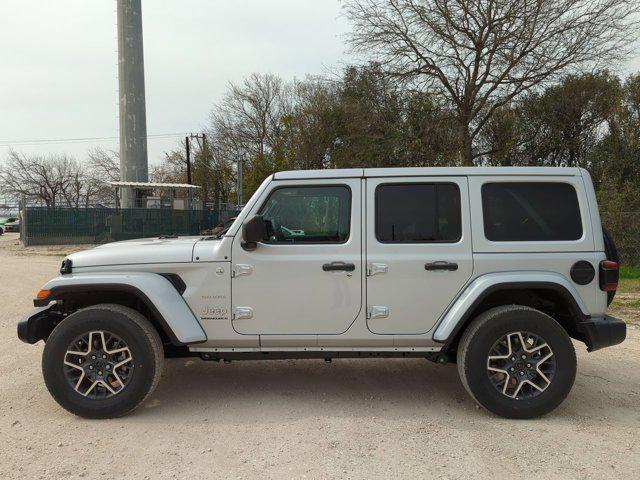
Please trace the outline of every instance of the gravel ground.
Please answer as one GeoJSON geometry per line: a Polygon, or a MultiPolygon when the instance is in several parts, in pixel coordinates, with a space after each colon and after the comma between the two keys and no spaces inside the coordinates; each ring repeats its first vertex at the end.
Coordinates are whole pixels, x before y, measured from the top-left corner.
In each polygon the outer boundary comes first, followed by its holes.
{"type": "Polygon", "coordinates": [[[579,371],[573,391],[563,405],[545,418],[532,421],[511,421],[498,418],[476,407],[459,382],[455,366],[439,366],[423,360],[337,360],[330,364],[318,361],[237,362],[222,364],[180,359],[168,360],[158,389],[144,406],[122,420],[88,421],[70,415],[55,403],[44,386],[40,369],[42,342],[32,346],[19,342],[14,327],[19,317],[30,309],[33,295],[45,281],[56,274],[63,249],[32,249],[26,252],[17,245],[16,235],[8,234],[0,237],[3,300],[0,307],[0,477],[9,479],[104,478],[295,478],[507,478],[640,478],[640,329],[631,325],[625,344],[591,354],[577,342],[579,371]]]}

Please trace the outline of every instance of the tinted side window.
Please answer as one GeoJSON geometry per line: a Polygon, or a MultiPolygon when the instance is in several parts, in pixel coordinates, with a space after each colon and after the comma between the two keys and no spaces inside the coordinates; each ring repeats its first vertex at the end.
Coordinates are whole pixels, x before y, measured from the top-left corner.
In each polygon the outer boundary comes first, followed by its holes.
{"type": "Polygon", "coordinates": [[[344,186],[318,187],[310,186],[308,187],[285,187],[274,190],[260,212],[268,223],[269,236],[268,243],[343,243],[348,239],[350,227],[351,201],[351,194],[350,189],[344,186]]]}
{"type": "Polygon", "coordinates": [[[376,236],[379,241],[385,243],[406,243],[457,242],[461,237],[461,218],[460,193],[457,185],[449,183],[426,183],[422,184],[401,184],[379,185],[376,190],[376,236]]]}
{"type": "Polygon", "coordinates": [[[482,197],[485,237],[492,241],[561,241],[576,240],[582,237],[582,226],[577,194],[573,186],[562,183],[524,182],[522,183],[487,183],[482,186],[482,197]]]}

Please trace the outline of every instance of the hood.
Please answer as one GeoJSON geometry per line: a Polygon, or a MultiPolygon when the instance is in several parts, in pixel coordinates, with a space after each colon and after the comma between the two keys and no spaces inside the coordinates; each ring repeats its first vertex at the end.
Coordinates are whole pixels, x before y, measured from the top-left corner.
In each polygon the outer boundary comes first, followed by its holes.
{"type": "Polygon", "coordinates": [[[75,253],[68,257],[72,262],[73,268],[138,264],[169,263],[181,263],[192,262],[194,245],[203,237],[180,237],[178,238],[154,238],[130,240],[105,244],[91,249],[75,253]]]}

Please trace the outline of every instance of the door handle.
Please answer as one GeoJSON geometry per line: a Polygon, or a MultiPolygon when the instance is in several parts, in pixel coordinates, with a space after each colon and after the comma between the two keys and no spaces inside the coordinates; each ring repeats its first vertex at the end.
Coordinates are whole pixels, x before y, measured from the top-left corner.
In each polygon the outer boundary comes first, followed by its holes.
{"type": "Polygon", "coordinates": [[[430,271],[440,271],[438,270],[447,271],[456,271],[458,268],[458,264],[453,262],[443,261],[434,261],[436,262],[426,263],[425,266],[425,270],[430,271]]]}
{"type": "Polygon", "coordinates": [[[253,273],[253,267],[252,265],[244,264],[236,264],[232,270],[232,277],[237,277],[247,275],[249,275],[253,273]]]}
{"type": "Polygon", "coordinates": [[[322,266],[323,271],[345,271],[352,272],[355,270],[355,266],[353,263],[335,262],[327,263],[322,266]]]}
{"type": "Polygon", "coordinates": [[[389,318],[389,308],[385,306],[369,306],[367,313],[367,319],[372,319],[389,318]]]}
{"type": "Polygon", "coordinates": [[[253,317],[254,312],[253,308],[249,307],[240,306],[235,308],[233,312],[233,320],[248,319],[254,318],[253,317]]]}
{"type": "Polygon", "coordinates": [[[367,276],[373,276],[379,274],[384,274],[388,273],[388,266],[387,264],[379,263],[371,263],[368,265],[367,272],[367,276]]]}

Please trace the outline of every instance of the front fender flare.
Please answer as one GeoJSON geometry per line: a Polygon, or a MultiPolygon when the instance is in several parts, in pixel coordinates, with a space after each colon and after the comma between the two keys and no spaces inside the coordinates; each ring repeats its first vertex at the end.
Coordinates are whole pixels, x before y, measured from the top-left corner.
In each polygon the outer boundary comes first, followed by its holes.
{"type": "Polygon", "coordinates": [[[489,294],[499,289],[551,289],[556,291],[569,301],[576,313],[589,318],[589,312],[579,294],[566,277],[556,273],[530,271],[532,272],[515,272],[493,273],[480,276],[471,282],[456,299],[438,324],[433,336],[434,340],[441,343],[448,343],[457,334],[477,305],[489,294]]]}
{"type": "Polygon", "coordinates": [[[207,338],[205,333],[200,324],[180,293],[176,289],[171,282],[161,275],[149,272],[119,272],[115,273],[91,273],[63,275],[55,278],[46,283],[41,289],[52,291],[44,302],[33,301],[38,307],[53,300],[60,299],[67,293],[106,292],[114,292],[123,291],[134,295],[141,300],[154,315],[161,324],[166,333],[174,344],[179,345],[205,342],[207,338]]]}

